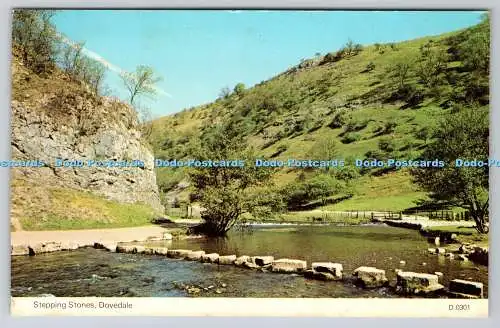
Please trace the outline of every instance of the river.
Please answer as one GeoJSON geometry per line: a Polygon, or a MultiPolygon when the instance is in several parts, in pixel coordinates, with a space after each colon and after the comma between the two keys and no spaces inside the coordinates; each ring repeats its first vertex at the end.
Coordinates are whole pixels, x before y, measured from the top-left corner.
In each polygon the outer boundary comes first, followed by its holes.
{"type": "MultiPolygon", "coordinates": [[[[12,296],[33,296],[43,294],[51,294],[57,296],[120,296],[165,297],[193,295],[215,297],[395,297],[390,288],[364,290],[354,286],[349,280],[341,282],[325,282],[305,279],[300,275],[262,272],[237,267],[170,259],[152,255],[113,253],[89,248],[68,252],[49,253],[30,257],[12,257],[12,277],[11,290],[12,296]]],[[[386,270],[388,279],[395,281],[395,269],[428,273],[439,271],[444,274],[443,285],[447,285],[449,280],[457,278],[482,282],[485,286],[485,297],[487,297],[488,267],[469,262],[463,262],[427,253],[427,248],[432,247],[417,231],[380,225],[352,226],[324,226],[276,226],[254,227],[241,231],[235,230],[225,238],[208,239],[202,238],[149,243],[145,245],[214,252],[224,255],[271,255],[277,258],[289,258],[306,260],[309,264],[314,261],[329,261],[343,264],[345,277],[350,276],[353,270],[360,266],[373,266],[386,270]]]]}

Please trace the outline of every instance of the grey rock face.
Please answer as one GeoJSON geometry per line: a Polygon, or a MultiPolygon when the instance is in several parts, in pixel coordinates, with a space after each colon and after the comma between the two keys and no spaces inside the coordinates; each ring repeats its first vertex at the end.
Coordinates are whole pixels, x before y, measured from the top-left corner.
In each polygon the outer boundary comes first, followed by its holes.
{"type": "Polygon", "coordinates": [[[89,191],[115,201],[127,203],[141,202],[149,205],[157,210],[162,211],[154,169],[154,156],[141,140],[135,113],[133,109],[124,104],[105,98],[96,103],[82,96],[74,96],[70,103],[65,103],[56,108],[47,108],[49,101],[41,99],[38,103],[29,105],[12,100],[11,138],[12,160],[41,160],[49,167],[34,168],[30,167],[17,167],[12,170],[13,176],[20,175],[24,178],[60,187],[89,191]],[[143,167],[109,167],[96,166],[99,161],[109,161],[145,163],[143,167]],[[56,167],[56,159],[71,161],[81,160],[85,165],[81,167],[56,167]],[[95,161],[93,166],[87,166],[89,160],[95,161]],[[82,111],[88,112],[88,118],[83,117],[82,111]]]}

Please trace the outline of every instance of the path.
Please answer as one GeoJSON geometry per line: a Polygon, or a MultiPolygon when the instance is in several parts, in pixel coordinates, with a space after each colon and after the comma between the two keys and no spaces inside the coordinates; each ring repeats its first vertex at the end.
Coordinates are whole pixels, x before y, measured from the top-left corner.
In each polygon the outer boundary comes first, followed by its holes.
{"type": "Polygon", "coordinates": [[[11,246],[31,245],[50,242],[61,243],[93,244],[95,242],[103,241],[116,243],[123,242],[144,241],[151,238],[163,238],[164,233],[168,232],[168,230],[159,226],[144,226],[140,227],[119,228],[103,229],[69,230],[39,231],[19,231],[11,232],[11,246]]]}

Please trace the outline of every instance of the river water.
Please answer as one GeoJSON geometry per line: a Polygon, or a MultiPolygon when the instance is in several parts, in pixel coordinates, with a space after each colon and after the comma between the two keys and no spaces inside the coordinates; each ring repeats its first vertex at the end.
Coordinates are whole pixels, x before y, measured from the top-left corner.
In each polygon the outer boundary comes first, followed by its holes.
{"type": "MultiPolygon", "coordinates": [[[[12,275],[11,290],[12,296],[33,296],[43,294],[51,294],[57,296],[117,296],[170,297],[174,296],[245,297],[396,297],[389,288],[366,290],[355,287],[349,280],[341,282],[325,282],[305,279],[300,275],[262,272],[237,267],[170,259],[160,256],[136,254],[111,253],[105,251],[89,248],[68,252],[62,252],[38,255],[33,257],[12,257],[12,275]]],[[[226,238],[207,239],[202,238],[149,243],[145,245],[214,252],[224,255],[271,255],[277,258],[305,259],[308,263],[315,261],[326,261],[342,263],[344,268],[344,276],[348,277],[358,266],[373,266],[385,270],[388,278],[394,282],[396,274],[393,269],[429,273],[439,271],[444,274],[443,285],[447,285],[448,281],[456,278],[477,281],[485,283],[485,297],[487,297],[488,271],[487,267],[469,262],[462,262],[427,253],[427,248],[432,247],[417,231],[379,225],[361,226],[275,226],[255,227],[230,233],[226,238]]]]}

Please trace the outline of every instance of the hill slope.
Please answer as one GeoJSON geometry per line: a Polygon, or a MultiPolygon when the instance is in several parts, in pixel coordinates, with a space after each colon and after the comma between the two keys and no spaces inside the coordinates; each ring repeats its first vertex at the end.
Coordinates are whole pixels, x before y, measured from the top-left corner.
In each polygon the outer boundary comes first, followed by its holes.
{"type": "MultiPolygon", "coordinates": [[[[314,158],[318,159],[343,158],[352,163],[355,158],[378,159],[417,159],[428,143],[432,141],[432,129],[442,117],[461,106],[488,106],[488,72],[481,60],[489,62],[489,19],[480,24],[461,31],[392,44],[376,44],[364,47],[350,43],[338,51],[306,60],[273,78],[246,90],[238,88],[213,102],[153,121],[153,132],[150,138],[156,157],[167,159],[191,158],[191,146],[200,141],[207,127],[220,123],[231,124],[263,158],[285,160],[290,158],[303,159],[314,158]],[[479,53],[486,41],[488,50],[479,53]]],[[[412,183],[408,170],[366,169],[353,168],[352,164],[347,173],[333,173],[337,179],[345,180],[345,192],[333,193],[323,208],[335,210],[402,210],[416,206],[427,196],[412,183]]],[[[176,197],[187,197],[190,188],[179,188],[177,184],[185,178],[183,169],[156,169],[160,189],[170,201],[176,197]]],[[[281,186],[288,185],[314,177],[317,173],[300,169],[282,169],[276,177],[276,183],[281,186]]]]}

